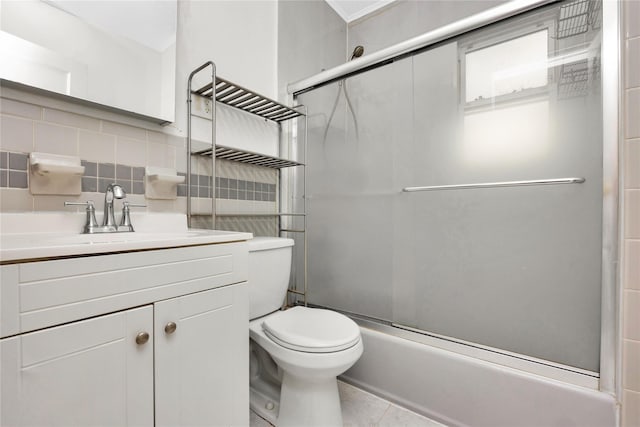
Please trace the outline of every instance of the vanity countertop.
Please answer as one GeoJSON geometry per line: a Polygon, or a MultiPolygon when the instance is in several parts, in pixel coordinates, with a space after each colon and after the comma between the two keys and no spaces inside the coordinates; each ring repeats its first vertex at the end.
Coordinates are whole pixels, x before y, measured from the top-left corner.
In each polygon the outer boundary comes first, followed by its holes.
{"type": "Polygon", "coordinates": [[[5,264],[30,260],[52,259],[62,257],[88,255],[200,245],[249,240],[254,236],[250,233],[213,230],[188,229],[185,215],[175,214],[152,213],[131,215],[136,232],[85,234],[80,234],[85,216],[78,213],[49,212],[45,213],[0,213],[0,263],[5,264]]]}

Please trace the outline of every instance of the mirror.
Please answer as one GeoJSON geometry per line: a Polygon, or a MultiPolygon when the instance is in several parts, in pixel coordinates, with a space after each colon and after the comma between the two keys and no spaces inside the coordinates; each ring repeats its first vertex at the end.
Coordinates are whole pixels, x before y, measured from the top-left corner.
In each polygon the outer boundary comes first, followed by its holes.
{"type": "Polygon", "coordinates": [[[175,61],[177,6],[176,0],[87,1],[68,0],[0,1],[0,56],[0,78],[144,116],[160,122],[173,122],[175,114],[175,61]]]}

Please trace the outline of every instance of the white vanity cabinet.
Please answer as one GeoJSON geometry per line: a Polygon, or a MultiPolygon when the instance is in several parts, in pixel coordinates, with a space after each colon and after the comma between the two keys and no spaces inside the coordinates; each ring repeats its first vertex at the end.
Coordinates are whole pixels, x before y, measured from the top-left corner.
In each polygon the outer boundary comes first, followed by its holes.
{"type": "Polygon", "coordinates": [[[248,349],[247,248],[244,242],[227,243],[10,264],[0,266],[0,331],[0,426],[57,425],[71,426],[110,425],[248,425],[249,374],[248,349]]]}
{"type": "Polygon", "coordinates": [[[141,346],[135,343],[136,334],[151,328],[153,320],[153,306],[146,306],[0,340],[2,396],[0,424],[4,426],[28,426],[153,425],[153,341],[141,346]]]}
{"type": "Polygon", "coordinates": [[[163,301],[154,304],[155,327],[155,421],[158,426],[234,425],[249,426],[249,366],[248,303],[247,284],[243,283],[163,301]],[[176,325],[175,331],[171,333],[172,324],[176,325]]]}

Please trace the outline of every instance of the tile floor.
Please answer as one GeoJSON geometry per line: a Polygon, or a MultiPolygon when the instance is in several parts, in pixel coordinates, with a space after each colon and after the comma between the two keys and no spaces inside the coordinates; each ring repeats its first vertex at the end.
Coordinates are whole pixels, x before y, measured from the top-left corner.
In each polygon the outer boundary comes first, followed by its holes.
{"type": "MultiPolygon", "coordinates": [[[[367,392],[346,383],[339,381],[339,389],[342,407],[344,427],[368,427],[372,426],[381,427],[444,427],[443,425],[367,392]]],[[[250,427],[268,427],[273,426],[253,412],[251,412],[250,427]]]]}

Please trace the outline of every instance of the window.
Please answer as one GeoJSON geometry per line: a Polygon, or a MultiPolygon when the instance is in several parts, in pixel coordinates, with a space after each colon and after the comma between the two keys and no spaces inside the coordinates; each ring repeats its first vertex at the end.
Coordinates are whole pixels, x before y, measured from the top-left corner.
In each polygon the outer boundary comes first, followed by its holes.
{"type": "Polygon", "coordinates": [[[522,94],[531,89],[548,86],[547,68],[548,48],[548,33],[546,29],[476,50],[465,54],[465,103],[504,96],[511,94],[522,94]]]}

